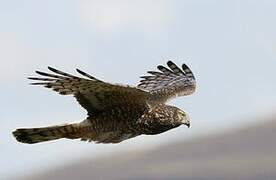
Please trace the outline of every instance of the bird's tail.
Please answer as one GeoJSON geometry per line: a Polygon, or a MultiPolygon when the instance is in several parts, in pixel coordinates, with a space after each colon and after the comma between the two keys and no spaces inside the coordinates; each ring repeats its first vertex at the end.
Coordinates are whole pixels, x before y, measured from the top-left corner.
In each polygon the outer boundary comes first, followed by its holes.
{"type": "Polygon", "coordinates": [[[78,124],[66,124],[68,125],[53,126],[38,128],[29,128],[25,129],[25,128],[15,130],[13,133],[14,136],[19,142],[31,144],[36,143],[47,141],[56,140],[56,139],[65,138],[74,139],[78,138],[77,135],[78,130],[79,132],[79,128],[78,124]]]}

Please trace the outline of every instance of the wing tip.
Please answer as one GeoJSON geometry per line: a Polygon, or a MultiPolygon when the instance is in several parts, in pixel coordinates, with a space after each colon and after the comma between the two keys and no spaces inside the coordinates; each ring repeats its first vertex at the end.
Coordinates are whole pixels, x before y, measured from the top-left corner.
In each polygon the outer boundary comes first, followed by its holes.
{"type": "Polygon", "coordinates": [[[36,71],[34,72],[40,75],[45,76],[47,73],[40,71],[36,71]]]}
{"type": "Polygon", "coordinates": [[[50,66],[47,66],[48,70],[49,70],[53,72],[57,72],[58,70],[50,66]]]}
{"type": "Polygon", "coordinates": [[[160,70],[164,68],[164,66],[162,65],[158,65],[157,68],[158,69],[160,70]]]}
{"type": "Polygon", "coordinates": [[[76,71],[79,73],[83,73],[83,71],[78,68],[76,68],[76,71]]]}
{"type": "Polygon", "coordinates": [[[173,61],[169,60],[168,59],[167,64],[168,66],[175,65],[175,63],[173,61]]]}
{"type": "Polygon", "coordinates": [[[102,81],[89,74],[77,68],[76,67],[76,71],[80,74],[92,80],[101,82],[102,81]]]}

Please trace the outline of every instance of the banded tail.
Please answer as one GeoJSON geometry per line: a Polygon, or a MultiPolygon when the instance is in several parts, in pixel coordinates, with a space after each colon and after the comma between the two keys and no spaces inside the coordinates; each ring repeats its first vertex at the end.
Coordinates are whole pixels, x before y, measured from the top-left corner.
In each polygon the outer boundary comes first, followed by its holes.
{"type": "Polygon", "coordinates": [[[18,129],[13,132],[14,137],[20,142],[23,143],[31,144],[54,140],[58,139],[63,138],[75,139],[78,138],[77,134],[79,130],[79,125],[77,124],[66,124],[68,125],[53,126],[38,128],[26,128],[18,129]]]}

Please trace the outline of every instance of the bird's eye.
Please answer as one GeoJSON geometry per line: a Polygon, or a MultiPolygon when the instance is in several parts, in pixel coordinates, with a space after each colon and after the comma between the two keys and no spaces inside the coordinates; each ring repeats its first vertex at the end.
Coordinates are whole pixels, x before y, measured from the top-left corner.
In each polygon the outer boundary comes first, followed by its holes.
{"type": "Polygon", "coordinates": [[[184,117],[185,115],[186,114],[182,111],[177,112],[182,116],[184,117]]]}

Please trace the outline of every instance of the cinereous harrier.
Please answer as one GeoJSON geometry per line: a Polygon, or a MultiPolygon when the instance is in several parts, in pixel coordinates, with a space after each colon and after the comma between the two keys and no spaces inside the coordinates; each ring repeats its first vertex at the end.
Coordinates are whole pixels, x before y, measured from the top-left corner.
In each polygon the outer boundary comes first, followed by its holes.
{"type": "Polygon", "coordinates": [[[130,138],[143,134],[148,135],[153,135],[161,133],[177,127],[183,124],[189,127],[190,123],[188,115],[183,111],[176,107],[171,106],[164,104],[170,99],[179,96],[191,95],[195,90],[196,84],[194,76],[190,69],[184,63],[181,69],[172,62],[168,60],[167,64],[169,68],[159,65],[157,68],[161,71],[148,71],[149,76],[141,76],[142,79],[137,87],[124,86],[115,84],[111,84],[100,80],[78,69],[77,72],[87,78],[77,77],[50,67],[47,68],[54,73],[53,74],[37,71],[35,72],[44,77],[30,77],[29,79],[37,81],[32,85],[42,85],[55,91],[62,95],[72,95],[76,98],[80,105],[88,111],[88,116],[83,122],[38,128],[24,128],[15,130],[13,134],[19,142],[31,144],[63,138],[74,139],[80,139],[86,141],[94,141],[98,143],[118,143],[130,138]]]}

